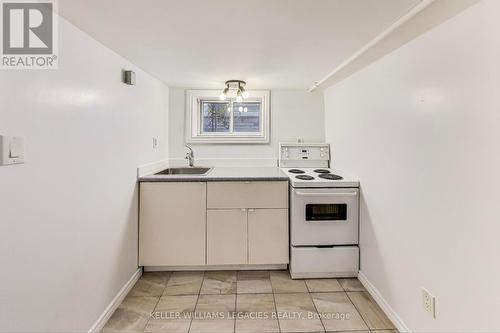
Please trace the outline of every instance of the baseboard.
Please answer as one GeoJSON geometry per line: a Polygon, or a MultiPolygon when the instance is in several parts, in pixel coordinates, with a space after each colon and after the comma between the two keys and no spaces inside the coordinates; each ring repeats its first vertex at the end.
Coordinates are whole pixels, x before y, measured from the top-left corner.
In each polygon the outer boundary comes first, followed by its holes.
{"type": "Polygon", "coordinates": [[[358,274],[358,279],[363,285],[369,293],[378,304],[387,316],[393,323],[395,325],[399,332],[412,332],[408,327],[403,321],[389,304],[378,290],[368,279],[365,274],[360,271],[358,274]]]}
{"type": "Polygon", "coordinates": [[[144,266],[144,272],[159,271],[203,271],[226,270],[283,270],[287,269],[287,264],[270,264],[266,265],[212,265],[190,266],[144,266]]]}
{"type": "Polygon", "coordinates": [[[136,271],[126,283],[120,290],[111,302],[106,308],[89,330],[88,333],[96,333],[100,332],[106,323],[115,311],[132,288],[142,275],[142,268],[138,268],[136,271]]]}

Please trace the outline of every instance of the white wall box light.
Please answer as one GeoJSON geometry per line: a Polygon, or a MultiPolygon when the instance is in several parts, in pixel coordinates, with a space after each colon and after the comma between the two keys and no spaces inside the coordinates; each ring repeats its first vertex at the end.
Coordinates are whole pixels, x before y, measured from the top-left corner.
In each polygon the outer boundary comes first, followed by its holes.
{"type": "Polygon", "coordinates": [[[240,90],[236,91],[225,91],[223,99],[220,90],[187,90],[186,95],[186,141],[190,143],[269,143],[269,106],[270,92],[266,90],[245,90],[246,99],[238,98],[243,94],[240,90]]]}
{"type": "Polygon", "coordinates": [[[24,163],[24,142],[23,138],[19,137],[14,137],[4,136],[0,135],[0,165],[5,165],[20,164],[24,163]]]}
{"type": "Polygon", "coordinates": [[[134,71],[126,70],[123,73],[123,82],[128,85],[135,85],[136,81],[135,73],[134,71]]]}

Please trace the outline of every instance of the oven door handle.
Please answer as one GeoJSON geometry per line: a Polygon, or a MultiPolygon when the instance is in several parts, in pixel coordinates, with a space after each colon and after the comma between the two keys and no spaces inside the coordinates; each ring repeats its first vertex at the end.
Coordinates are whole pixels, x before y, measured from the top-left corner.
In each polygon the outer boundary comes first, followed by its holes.
{"type": "Polygon", "coordinates": [[[358,194],[357,192],[337,193],[320,193],[304,192],[300,192],[298,191],[294,193],[300,196],[307,196],[326,197],[344,197],[349,196],[347,197],[353,196],[357,196],[358,194]]]}

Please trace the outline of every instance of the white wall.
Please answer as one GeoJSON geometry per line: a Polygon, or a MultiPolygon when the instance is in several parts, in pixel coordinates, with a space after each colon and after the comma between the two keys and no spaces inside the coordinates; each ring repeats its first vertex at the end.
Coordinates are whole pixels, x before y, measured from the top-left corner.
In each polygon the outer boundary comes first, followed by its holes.
{"type": "Polygon", "coordinates": [[[361,269],[410,329],[416,331],[498,331],[500,327],[500,268],[498,264],[500,225],[499,201],[500,197],[500,80],[500,44],[498,40],[500,1],[484,0],[347,79],[325,91],[326,136],[333,148],[333,158],[336,166],[358,176],[362,185],[361,230],[361,269]],[[437,318],[433,319],[423,311],[420,286],[425,287],[436,296],[437,318]]]}
{"type": "MultiPolygon", "coordinates": [[[[225,159],[234,160],[243,159],[242,164],[265,163],[273,163],[270,165],[276,165],[278,145],[279,141],[295,141],[299,138],[309,141],[324,141],[324,116],[323,99],[321,93],[310,93],[300,90],[271,90],[270,119],[270,144],[192,144],[195,154],[195,158],[203,163],[220,163],[212,159],[225,159]]],[[[169,135],[169,158],[183,160],[186,152],[185,146],[185,88],[170,88],[169,135]]]]}
{"type": "Polygon", "coordinates": [[[87,331],[120,289],[137,269],[137,201],[136,166],[163,159],[167,156],[166,136],[168,99],[168,88],[71,25],[61,19],[59,28],[60,40],[59,70],[0,71],[0,134],[24,136],[26,146],[26,165],[0,166],[0,302],[0,331],[37,331],[54,332],[87,331]],[[121,72],[123,68],[136,70],[137,86],[128,86],[121,83],[121,72]],[[152,150],[152,136],[160,137],[160,148],[152,150]]]}

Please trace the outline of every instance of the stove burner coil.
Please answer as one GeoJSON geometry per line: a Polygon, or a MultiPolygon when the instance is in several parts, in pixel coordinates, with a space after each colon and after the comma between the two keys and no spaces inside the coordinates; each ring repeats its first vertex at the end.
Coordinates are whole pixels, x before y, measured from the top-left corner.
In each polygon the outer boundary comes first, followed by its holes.
{"type": "Polygon", "coordinates": [[[295,177],[295,178],[303,180],[313,180],[314,178],[314,177],[307,175],[299,175],[295,177]]]}
{"type": "Polygon", "coordinates": [[[330,173],[330,171],[325,169],[315,169],[314,172],[317,173],[322,174],[326,174],[330,173]]]}
{"type": "Polygon", "coordinates": [[[321,178],[331,180],[340,180],[344,178],[338,175],[332,174],[328,173],[330,174],[322,174],[318,176],[321,178]]]}
{"type": "Polygon", "coordinates": [[[301,174],[305,173],[305,171],[298,169],[291,169],[287,171],[294,174],[301,174]]]}

